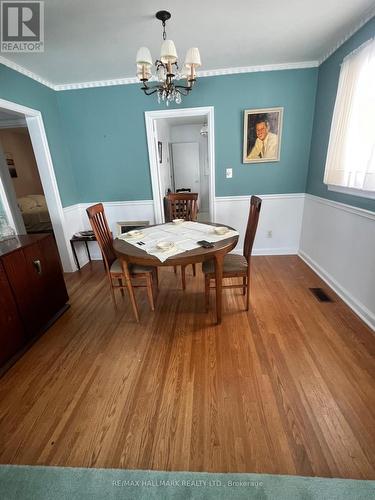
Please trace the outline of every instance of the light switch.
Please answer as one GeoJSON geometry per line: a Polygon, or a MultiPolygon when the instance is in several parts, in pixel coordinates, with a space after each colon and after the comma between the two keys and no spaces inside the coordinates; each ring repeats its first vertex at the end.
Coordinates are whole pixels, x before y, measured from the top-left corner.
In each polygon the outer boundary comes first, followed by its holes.
{"type": "Polygon", "coordinates": [[[226,171],[226,178],[232,178],[233,174],[232,172],[232,168],[227,168],[226,171]]]}

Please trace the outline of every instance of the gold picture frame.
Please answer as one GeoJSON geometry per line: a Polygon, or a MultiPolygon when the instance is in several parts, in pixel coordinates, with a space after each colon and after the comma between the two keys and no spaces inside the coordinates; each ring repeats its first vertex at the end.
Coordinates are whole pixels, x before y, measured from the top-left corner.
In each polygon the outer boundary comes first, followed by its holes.
{"type": "Polygon", "coordinates": [[[243,163],[251,163],[274,162],[280,160],[280,151],[282,131],[283,111],[283,107],[277,107],[273,108],[267,108],[244,110],[244,125],[243,148],[243,163]]]}

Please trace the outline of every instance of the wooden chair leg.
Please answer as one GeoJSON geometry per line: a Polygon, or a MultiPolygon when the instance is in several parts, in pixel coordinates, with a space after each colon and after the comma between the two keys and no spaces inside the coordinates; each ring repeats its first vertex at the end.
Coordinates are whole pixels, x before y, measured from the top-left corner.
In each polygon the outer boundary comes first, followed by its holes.
{"type": "Polygon", "coordinates": [[[248,275],[247,279],[246,296],[246,311],[250,310],[249,309],[250,301],[250,278],[248,275]]]}
{"type": "Polygon", "coordinates": [[[207,313],[209,311],[209,307],[210,295],[209,297],[210,289],[210,279],[207,274],[206,276],[205,274],[205,309],[207,313]]]}
{"type": "Polygon", "coordinates": [[[149,274],[146,274],[146,281],[148,298],[151,309],[153,312],[155,309],[154,305],[153,288],[152,277],[151,273],[147,273],[149,274]]]}
{"type": "Polygon", "coordinates": [[[242,290],[244,297],[246,293],[246,277],[243,277],[243,286],[242,290]]]}
{"type": "Polygon", "coordinates": [[[121,278],[118,278],[118,282],[120,287],[121,294],[124,298],[124,289],[122,288],[123,286],[123,282],[121,278]]]}
{"type": "Polygon", "coordinates": [[[181,266],[181,274],[182,284],[182,288],[185,292],[186,288],[186,274],[185,272],[186,266],[181,266]]]}
{"type": "Polygon", "coordinates": [[[193,271],[193,275],[195,278],[196,274],[196,264],[194,263],[192,265],[193,271]]]}
{"type": "Polygon", "coordinates": [[[155,302],[155,297],[157,296],[159,292],[158,275],[157,267],[155,267],[153,271],[151,276],[152,278],[152,288],[154,300],[155,302]]]}
{"type": "Polygon", "coordinates": [[[115,310],[117,310],[117,306],[115,296],[114,289],[112,283],[112,278],[110,278],[110,280],[109,284],[110,288],[111,296],[115,310]]]}
{"type": "Polygon", "coordinates": [[[154,269],[155,281],[156,289],[159,290],[159,280],[158,271],[158,267],[155,267],[154,269]]]}

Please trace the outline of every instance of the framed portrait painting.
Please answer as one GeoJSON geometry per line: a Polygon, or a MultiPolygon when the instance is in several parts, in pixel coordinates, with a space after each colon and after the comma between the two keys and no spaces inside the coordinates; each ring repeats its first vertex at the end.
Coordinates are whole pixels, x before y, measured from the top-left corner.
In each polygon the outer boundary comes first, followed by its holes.
{"type": "Polygon", "coordinates": [[[5,153],[5,156],[9,171],[11,178],[17,178],[18,176],[13,157],[12,153],[5,153]]]}
{"type": "Polygon", "coordinates": [[[280,151],[283,113],[283,108],[278,108],[244,110],[244,128],[243,151],[243,163],[254,163],[280,161],[280,151]]]}

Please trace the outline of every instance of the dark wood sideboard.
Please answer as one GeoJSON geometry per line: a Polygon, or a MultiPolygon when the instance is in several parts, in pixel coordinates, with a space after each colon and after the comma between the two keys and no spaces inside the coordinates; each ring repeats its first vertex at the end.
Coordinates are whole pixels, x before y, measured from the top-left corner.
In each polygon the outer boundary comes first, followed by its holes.
{"type": "Polygon", "coordinates": [[[34,235],[21,235],[16,238],[0,242],[0,376],[35,340],[41,334],[69,307],[67,303],[68,297],[56,244],[51,234],[36,234],[34,235]]]}

